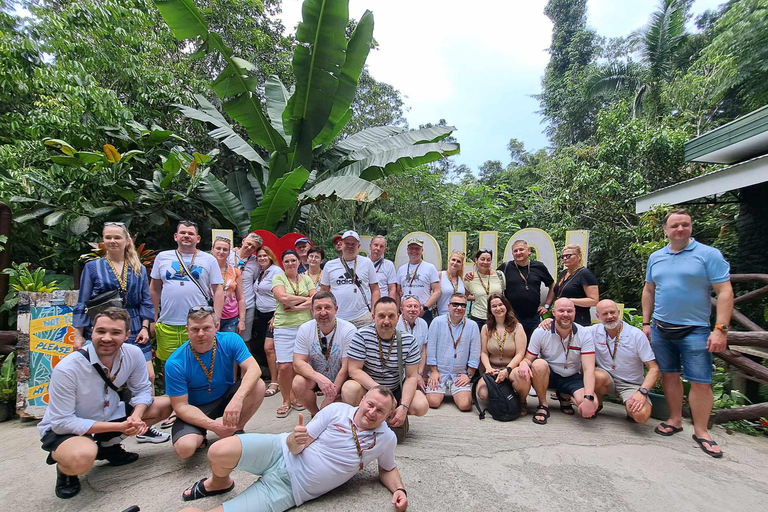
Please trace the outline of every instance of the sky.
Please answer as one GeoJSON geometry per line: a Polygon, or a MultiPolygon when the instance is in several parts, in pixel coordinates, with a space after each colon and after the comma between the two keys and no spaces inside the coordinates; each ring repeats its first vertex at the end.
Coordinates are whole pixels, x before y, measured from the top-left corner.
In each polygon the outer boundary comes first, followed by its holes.
{"type": "MultiPolygon", "coordinates": [[[[410,128],[444,119],[458,130],[454,134],[461,145],[461,154],[453,158],[457,163],[468,165],[474,172],[485,160],[500,160],[504,166],[510,161],[506,143],[513,137],[523,141],[527,150],[532,152],[548,146],[538,102],[531,96],[540,92],[541,82],[549,57],[547,50],[551,42],[552,23],[543,13],[546,0],[429,0],[350,0],[350,16],[358,20],[367,9],[373,11],[375,22],[374,36],[380,48],[370,53],[367,61],[372,77],[392,85],[401,92],[407,111],[405,115],[410,128]]],[[[601,36],[610,37],[624,36],[644,26],[660,0],[588,0],[588,25],[601,36]]],[[[283,0],[281,17],[288,32],[293,33],[301,17],[301,0],[283,0]]],[[[693,6],[694,16],[716,7],[725,0],[695,0],[693,6]]]]}

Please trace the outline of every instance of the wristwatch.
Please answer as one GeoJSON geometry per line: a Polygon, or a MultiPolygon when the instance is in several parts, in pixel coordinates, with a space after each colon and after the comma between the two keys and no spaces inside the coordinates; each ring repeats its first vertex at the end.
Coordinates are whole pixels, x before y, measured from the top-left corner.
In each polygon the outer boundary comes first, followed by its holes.
{"type": "Polygon", "coordinates": [[[719,330],[726,333],[729,331],[730,327],[729,325],[720,324],[716,324],[715,327],[716,330],[719,330]]]}
{"type": "Polygon", "coordinates": [[[544,304],[543,307],[547,310],[549,310],[551,306],[548,304],[544,304]]]}
{"type": "Polygon", "coordinates": [[[641,387],[639,390],[639,391],[643,396],[647,396],[649,392],[646,387],[641,387]]]}
{"type": "Polygon", "coordinates": [[[512,371],[512,367],[511,369],[508,365],[505,369],[508,371],[508,375],[511,375],[512,371]]]}
{"type": "Polygon", "coordinates": [[[585,395],[584,398],[590,401],[594,402],[595,398],[594,395],[585,395]]]}

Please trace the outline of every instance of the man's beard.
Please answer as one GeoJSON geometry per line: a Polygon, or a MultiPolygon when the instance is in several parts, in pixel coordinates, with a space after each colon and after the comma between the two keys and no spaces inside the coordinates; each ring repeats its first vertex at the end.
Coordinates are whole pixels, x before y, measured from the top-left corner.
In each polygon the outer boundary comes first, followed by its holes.
{"type": "Polygon", "coordinates": [[[616,321],[608,323],[604,323],[604,326],[608,329],[612,329],[610,330],[617,328],[621,321],[620,320],[616,320],[616,321]]]}

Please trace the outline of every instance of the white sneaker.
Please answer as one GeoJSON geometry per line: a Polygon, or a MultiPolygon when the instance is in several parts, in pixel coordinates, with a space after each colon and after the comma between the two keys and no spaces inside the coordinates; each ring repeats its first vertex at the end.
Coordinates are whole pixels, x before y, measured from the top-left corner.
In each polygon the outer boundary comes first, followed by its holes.
{"type": "Polygon", "coordinates": [[[538,396],[537,395],[535,389],[532,387],[529,392],[529,396],[534,397],[538,396]]]}
{"type": "Polygon", "coordinates": [[[170,434],[163,432],[159,431],[153,427],[151,427],[142,435],[137,435],[136,439],[138,443],[164,443],[170,439],[170,434]]]}

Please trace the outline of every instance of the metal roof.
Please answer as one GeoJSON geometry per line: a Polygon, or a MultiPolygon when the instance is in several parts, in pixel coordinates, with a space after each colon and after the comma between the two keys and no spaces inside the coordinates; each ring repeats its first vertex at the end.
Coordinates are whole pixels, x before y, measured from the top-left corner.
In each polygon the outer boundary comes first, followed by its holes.
{"type": "Polygon", "coordinates": [[[729,164],[734,164],[759,155],[765,154],[768,147],[768,105],[767,105],[746,115],[708,132],[685,143],[685,160],[688,161],[729,164]]]}

